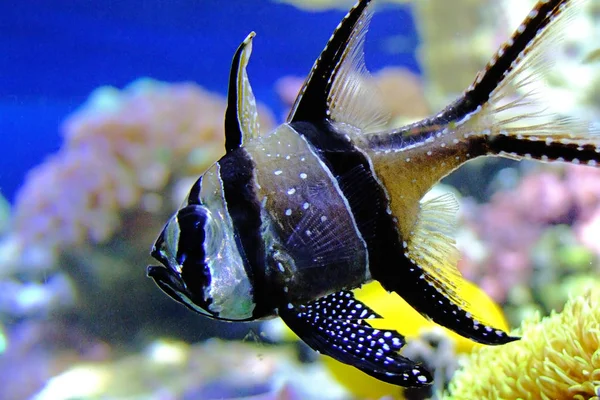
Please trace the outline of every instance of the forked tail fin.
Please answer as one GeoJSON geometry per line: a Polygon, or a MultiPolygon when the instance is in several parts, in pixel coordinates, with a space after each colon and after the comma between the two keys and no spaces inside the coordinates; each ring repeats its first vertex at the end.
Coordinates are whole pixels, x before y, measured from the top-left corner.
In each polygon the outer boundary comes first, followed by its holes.
{"type": "Polygon", "coordinates": [[[560,109],[560,104],[550,104],[548,99],[543,97],[544,76],[553,66],[552,59],[566,30],[573,29],[572,22],[577,13],[582,11],[584,0],[543,0],[538,3],[508,41],[503,45],[480,73],[461,99],[445,112],[449,114],[452,110],[460,115],[471,107],[472,111],[455,124],[464,124],[476,136],[483,135],[487,137],[487,153],[520,159],[531,158],[546,161],[561,161],[597,165],[600,161],[600,126],[580,120],[560,109]]]}
{"type": "MultiPolygon", "coordinates": [[[[396,158],[398,178],[382,170],[382,175],[392,182],[418,166],[418,183],[427,189],[440,178],[469,159],[485,155],[500,155],[519,159],[533,158],[545,161],[563,161],[593,165],[600,163],[600,136],[597,128],[590,124],[552,110],[553,105],[544,100],[539,89],[547,69],[551,67],[550,54],[556,47],[562,34],[582,6],[583,0],[540,0],[506,44],[499,50],[460,98],[437,115],[396,131],[374,134],[369,145],[374,151],[374,159],[388,162],[396,158]],[[432,166],[439,168],[432,173],[432,166]]],[[[388,290],[397,292],[417,311],[436,322],[464,336],[486,344],[506,343],[515,339],[485,323],[485,316],[475,315],[468,303],[461,276],[457,269],[450,219],[455,208],[449,199],[441,199],[421,203],[416,219],[399,218],[399,225],[403,230],[404,258],[402,268],[385,270],[387,274],[373,275],[388,290]]],[[[407,206],[395,209],[396,215],[400,215],[411,204],[401,200],[420,188],[414,189],[409,185],[397,193],[396,202],[407,206]]]]}

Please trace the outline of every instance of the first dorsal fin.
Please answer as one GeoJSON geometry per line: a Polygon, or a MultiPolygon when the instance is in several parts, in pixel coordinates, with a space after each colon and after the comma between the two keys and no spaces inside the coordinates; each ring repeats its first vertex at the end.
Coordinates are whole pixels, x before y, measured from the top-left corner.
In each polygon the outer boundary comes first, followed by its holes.
{"type": "Polygon", "coordinates": [[[255,32],[251,32],[237,49],[233,59],[232,64],[229,83],[227,109],[225,115],[225,133],[226,139],[225,143],[226,151],[229,152],[241,146],[243,142],[259,135],[259,124],[256,103],[249,81],[246,70],[252,49],[252,40],[255,36],[255,32]]]}
{"type": "Polygon", "coordinates": [[[314,122],[330,119],[335,122],[348,124],[358,128],[363,131],[380,124],[382,107],[363,62],[363,48],[364,40],[372,14],[370,7],[371,0],[359,0],[338,26],[320,56],[315,63],[297,98],[288,118],[288,122],[299,122],[303,121],[314,122]]]}

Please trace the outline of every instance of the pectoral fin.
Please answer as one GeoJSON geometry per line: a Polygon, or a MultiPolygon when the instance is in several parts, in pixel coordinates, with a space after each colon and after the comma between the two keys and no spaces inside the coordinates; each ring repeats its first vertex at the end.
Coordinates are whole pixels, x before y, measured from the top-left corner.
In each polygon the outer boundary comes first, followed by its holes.
{"type": "Polygon", "coordinates": [[[418,387],[428,385],[433,381],[428,371],[421,366],[399,354],[400,349],[406,344],[403,336],[392,330],[375,329],[368,323],[368,319],[381,318],[374,311],[354,298],[353,292],[341,291],[324,297],[306,305],[288,307],[279,311],[279,315],[289,327],[293,331],[312,348],[341,362],[355,367],[369,375],[386,382],[405,387],[418,387]]]}

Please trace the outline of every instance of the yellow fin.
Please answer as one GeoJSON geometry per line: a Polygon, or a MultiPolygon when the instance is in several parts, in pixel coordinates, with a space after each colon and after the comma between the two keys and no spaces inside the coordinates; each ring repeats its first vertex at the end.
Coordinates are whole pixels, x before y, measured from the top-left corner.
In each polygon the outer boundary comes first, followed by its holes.
{"type": "Polygon", "coordinates": [[[460,206],[452,193],[445,193],[428,199],[428,195],[421,201],[419,215],[406,246],[410,257],[423,271],[423,278],[451,301],[472,315],[474,319],[486,325],[492,325],[489,317],[482,313],[478,312],[477,304],[472,304],[468,298],[472,297],[469,290],[471,286],[456,267],[460,258],[460,253],[456,246],[454,236],[456,228],[456,215],[460,206]]]}
{"type": "Polygon", "coordinates": [[[459,252],[455,245],[454,235],[456,223],[456,216],[459,206],[453,194],[447,193],[437,197],[421,202],[419,214],[407,245],[410,256],[423,270],[425,279],[458,304],[464,307],[465,302],[459,299],[457,293],[462,277],[457,268],[457,264],[459,257],[459,252]]]}

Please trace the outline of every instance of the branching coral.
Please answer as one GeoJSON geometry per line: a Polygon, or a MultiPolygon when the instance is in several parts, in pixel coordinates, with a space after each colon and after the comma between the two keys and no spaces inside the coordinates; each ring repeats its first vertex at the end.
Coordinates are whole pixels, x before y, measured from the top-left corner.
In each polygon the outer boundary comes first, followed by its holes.
{"type": "MultiPolygon", "coordinates": [[[[133,325],[147,328],[160,321],[156,316],[156,309],[168,310],[172,302],[168,299],[151,302],[147,298],[159,295],[151,283],[144,278],[144,267],[149,260],[149,248],[163,224],[179,205],[196,177],[222,154],[223,148],[223,121],[226,101],[223,96],[210,93],[192,83],[170,84],[141,79],[122,90],[111,88],[99,88],[84,106],[69,117],[62,126],[64,141],[59,152],[31,171],[16,200],[13,229],[10,234],[8,250],[0,244],[0,273],[10,291],[8,298],[22,300],[23,306],[15,307],[14,303],[0,302],[0,315],[6,313],[18,317],[68,309],[62,299],[76,299],[79,321],[90,326],[103,336],[126,338],[132,336],[122,324],[113,324],[115,310],[136,310],[135,317],[145,321],[133,325]],[[65,275],[68,293],[61,294],[58,301],[48,296],[49,282],[65,282],[65,275]],[[44,294],[32,299],[20,293],[44,294]],[[32,261],[31,254],[43,254],[32,261]]],[[[272,114],[261,106],[261,128],[269,130],[273,123],[272,114]]],[[[165,320],[177,312],[169,309],[165,320]]]]}
{"type": "Polygon", "coordinates": [[[168,86],[157,84],[135,84],[121,93],[114,89],[105,88],[97,91],[83,108],[68,119],[63,126],[65,142],[60,152],[52,156],[44,163],[31,171],[16,200],[15,225],[17,234],[27,242],[42,241],[51,246],[80,244],[85,241],[100,242],[108,238],[119,226],[119,211],[139,206],[143,199],[161,189],[166,183],[171,173],[170,164],[178,163],[192,148],[192,139],[209,142],[219,134],[218,123],[223,111],[222,100],[206,93],[191,85],[168,86]],[[206,110],[198,119],[194,110],[206,110]]]}
{"type": "Polygon", "coordinates": [[[587,399],[597,400],[600,396],[600,283],[596,282],[595,288],[569,301],[561,313],[554,312],[549,316],[542,319],[537,315],[523,322],[522,327],[515,332],[523,339],[504,346],[482,348],[474,352],[463,367],[451,381],[450,394],[445,397],[446,400],[493,399],[542,399],[546,400],[587,399]]]}
{"type": "MultiPolygon", "coordinates": [[[[50,247],[76,245],[86,242],[98,243],[106,240],[120,228],[124,212],[137,209],[151,213],[161,210],[161,204],[173,209],[168,189],[175,179],[199,174],[220,155],[224,135],[222,131],[225,100],[220,96],[209,93],[191,83],[167,84],[142,79],[122,91],[112,88],[103,88],[96,91],[84,107],[67,119],[63,126],[65,142],[61,150],[47,161],[30,172],[26,183],[17,196],[15,214],[15,229],[18,236],[27,243],[36,242],[50,247]]],[[[261,111],[263,125],[271,125],[270,113],[261,111]]]]}

